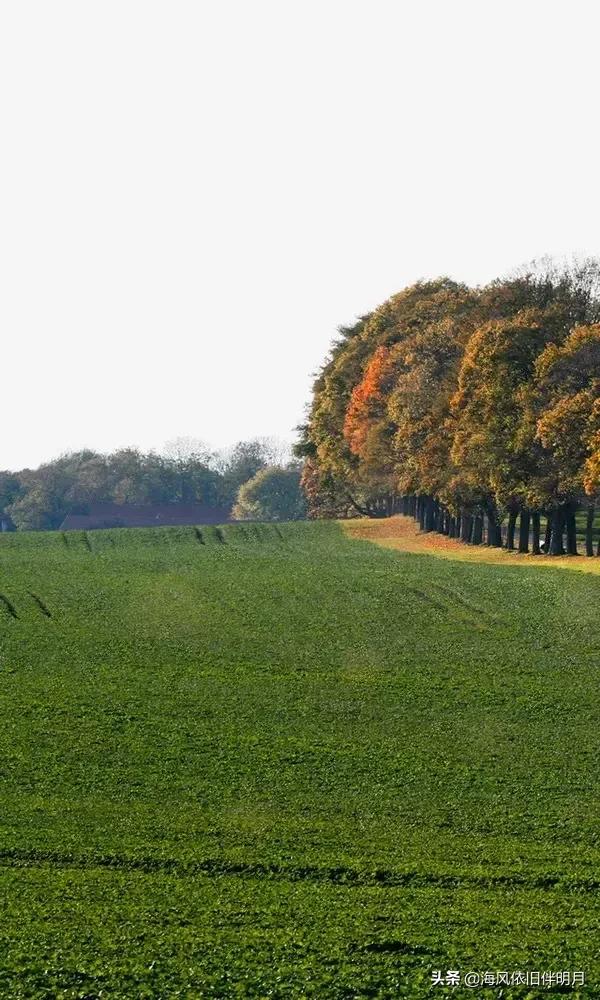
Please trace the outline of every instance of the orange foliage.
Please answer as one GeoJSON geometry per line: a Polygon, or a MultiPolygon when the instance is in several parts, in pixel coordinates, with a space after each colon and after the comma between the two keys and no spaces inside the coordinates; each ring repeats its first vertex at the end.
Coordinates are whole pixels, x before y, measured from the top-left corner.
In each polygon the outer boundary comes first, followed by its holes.
{"type": "Polygon", "coordinates": [[[343,432],[352,454],[360,456],[365,446],[368,434],[374,420],[380,419],[384,414],[387,403],[387,383],[392,367],[389,348],[380,345],[374,353],[364,372],[362,380],[353,388],[345,418],[343,432]]]}

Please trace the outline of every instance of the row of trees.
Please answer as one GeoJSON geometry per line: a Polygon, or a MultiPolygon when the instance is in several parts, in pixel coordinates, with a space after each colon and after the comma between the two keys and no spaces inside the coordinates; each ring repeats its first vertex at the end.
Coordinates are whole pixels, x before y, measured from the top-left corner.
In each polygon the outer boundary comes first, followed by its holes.
{"type": "Polygon", "coordinates": [[[593,555],[594,508],[600,494],[600,262],[593,259],[560,267],[547,260],[476,290],[448,279],[418,283],[396,295],[351,327],[340,328],[340,335],[315,383],[312,406],[296,453],[305,459],[303,483],[312,516],[384,516],[399,511],[417,516],[423,530],[437,530],[475,544],[503,545],[537,553],[544,546],[539,532],[547,520],[545,544],[551,553],[577,553],[576,512],[586,510],[586,554],[593,555]]]}
{"type": "Polygon", "coordinates": [[[92,502],[109,502],[142,504],[199,503],[231,509],[237,502],[239,517],[248,517],[258,510],[266,518],[284,519],[286,511],[302,517],[298,463],[291,460],[288,447],[273,439],[263,438],[240,442],[226,451],[214,452],[194,439],[177,439],[166,446],[164,453],[144,453],[132,448],[121,449],[111,454],[101,454],[90,450],[66,454],[33,470],[25,469],[19,472],[0,471],[0,517],[6,526],[24,530],[56,529],[69,511],[84,513],[92,502]],[[246,492],[239,495],[245,485],[246,492]]]}

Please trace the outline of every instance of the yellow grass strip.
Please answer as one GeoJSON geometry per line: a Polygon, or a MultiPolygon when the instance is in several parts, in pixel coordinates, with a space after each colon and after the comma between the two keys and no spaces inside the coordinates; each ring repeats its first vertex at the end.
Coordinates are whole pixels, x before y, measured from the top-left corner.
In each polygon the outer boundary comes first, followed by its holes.
{"type": "Polygon", "coordinates": [[[383,519],[359,519],[340,522],[344,530],[350,537],[368,540],[376,544],[402,552],[428,555],[446,559],[474,562],[482,562],[499,565],[545,566],[600,574],[600,557],[573,556],[567,557],[536,556],[481,546],[472,546],[436,533],[421,533],[411,517],[397,516],[383,519]]]}

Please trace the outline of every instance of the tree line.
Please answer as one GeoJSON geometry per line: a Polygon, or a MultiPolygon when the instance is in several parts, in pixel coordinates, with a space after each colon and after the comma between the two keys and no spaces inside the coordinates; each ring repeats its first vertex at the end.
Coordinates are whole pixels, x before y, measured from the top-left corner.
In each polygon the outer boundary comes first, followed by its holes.
{"type": "Polygon", "coordinates": [[[423,531],[436,531],[472,544],[486,544],[522,551],[577,554],[577,512],[585,512],[585,554],[594,555],[594,514],[600,491],[600,262],[594,258],[561,266],[547,259],[475,289],[446,278],[413,284],[349,327],[339,327],[340,334],[314,384],[312,403],[295,452],[304,459],[303,485],[312,517],[385,516],[400,512],[417,517],[423,531]]]}
{"type": "Polygon", "coordinates": [[[109,454],[88,450],[64,454],[34,470],[0,471],[0,515],[4,528],[23,530],[56,530],[68,512],[87,513],[89,505],[95,502],[131,503],[135,504],[202,503],[212,507],[224,507],[240,518],[280,520],[304,516],[299,463],[293,459],[288,447],[275,439],[260,438],[239,442],[230,449],[214,452],[197,440],[181,438],[171,442],[162,453],[140,451],[134,448],[123,448],[109,454]]]}

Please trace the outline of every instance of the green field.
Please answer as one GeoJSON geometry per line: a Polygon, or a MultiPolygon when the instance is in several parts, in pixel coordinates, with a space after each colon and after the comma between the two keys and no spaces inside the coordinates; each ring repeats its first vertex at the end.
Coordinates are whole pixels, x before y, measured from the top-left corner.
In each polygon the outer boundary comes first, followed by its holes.
{"type": "Polygon", "coordinates": [[[347,537],[336,523],[305,524],[9,535],[0,538],[1,811],[0,816],[0,998],[298,998],[500,996],[497,990],[431,987],[432,970],[585,970],[588,986],[581,990],[505,988],[502,997],[600,996],[599,576],[532,566],[498,566],[399,554],[347,537]]]}

